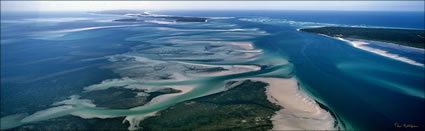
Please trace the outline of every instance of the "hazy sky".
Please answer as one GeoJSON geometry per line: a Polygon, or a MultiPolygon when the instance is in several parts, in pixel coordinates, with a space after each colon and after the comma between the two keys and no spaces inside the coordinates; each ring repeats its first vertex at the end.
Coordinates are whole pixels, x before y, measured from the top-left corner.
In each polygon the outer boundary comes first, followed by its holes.
{"type": "Polygon", "coordinates": [[[282,10],[367,10],[380,11],[384,10],[405,11],[424,11],[424,1],[269,1],[265,2],[255,1],[118,1],[45,1],[1,1],[1,11],[92,11],[101,10],[124,9],[151,10],[178,9],[194,9],[198,10],[200,9],[211,10],[218,9],[216,10],[225,9],[225,10],[234,9],[239,10],[244,9],[265,10],[263,9],[282,10]]]}

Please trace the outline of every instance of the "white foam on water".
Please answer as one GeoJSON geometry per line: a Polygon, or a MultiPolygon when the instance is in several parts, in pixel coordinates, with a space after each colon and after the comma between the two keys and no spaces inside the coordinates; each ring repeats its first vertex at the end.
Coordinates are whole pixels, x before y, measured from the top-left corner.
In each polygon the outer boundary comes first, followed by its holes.
{"type": "Polygon", "coordinates": [[[363,46],[368,44],[370,44],[369,43],[362,41],[348,40],[341,38],[336,38],[342,41],[346,42],[350,44],[354,47],[370,52],[386,57],[403,62],[413,65],[424,67],[424,64],[422,63],[417,62],[408,58],[400,56],[396,54],[392,54],[387,52],[387,51],[379,49],[371,48],[372,47],[363,46]]]}

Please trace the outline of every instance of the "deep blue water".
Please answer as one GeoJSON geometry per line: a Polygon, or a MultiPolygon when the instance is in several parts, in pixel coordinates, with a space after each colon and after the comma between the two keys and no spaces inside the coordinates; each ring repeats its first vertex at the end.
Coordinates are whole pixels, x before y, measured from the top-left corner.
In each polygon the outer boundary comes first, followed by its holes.
{"type": "Polygon", "coordinates": [[[158,13],[162,13],[172,15],[179,15],[196,16],[200,17],[204,16],[217,17],[265,17],[274,18],[297,21],[300,22],[313,22],[333,24],[347,25],[356,26],[375,26],[384,27],[405,28],[424,29],[424,17],[425,17],[423,12],[401,12],[385,11],[387,12],[379,11],[314,11],[264,11],[260,10],[244,11],[234,11],[228,10],[230,11],[158,11],[158,13]]]}
{"type": "MultiPolygon", "coordinates": [[[[257,28],[271,34],[254,39],[254,44],[256,48],[262,49],[269,53],[286,58],[294,65],[295,74],[306,90],[318,101],[325,105],[331,110],[346,129],[394,129],[394,123],[418,125],[421,129],[425,126],[424,113],[424,67],[409,64],[352,47],[347,43],[331,38],[297,31],[296,29],[305,27],[333,25],[350,26],[363,26],[424,29],[424,12],[354,12],[344,11],[340,12],[326,11],[159,11],[153,13],[172,15],[208,17],[233,17],[229,19],[218,19],[217,22],[236,24],[242,28],[257,28]]],[[[134,36],[135,32],[117,28],[109,28],[66,34],[68,37],[48,37],[62,33],[44,35],[43,32],[50,31],[100,26],[131,25],[136,23],[114,22],[110,20],[125,17],[113,15],[96,15],[85,13],[66,12],[48,13],[8,13],[2,12],[1,41],[1,116],[25,112],[31,113],[47,108],[51,103],[65,99],[70,95],[80,92],[84,87],[101,82],[102,80],[120,77],[106,67],[112,63],[101,57],[130,52],[134,46],[144,43],[122,39],[134,36]]],[[[404,56],[416,60],[420,63],[424,63],[423,52],[403,52],[404,56]]],[[[378,46],[370,46],[391,52],[397,51],[378,46]]],[[[163,25],[141,23],[153,27],[163,25]]]]}

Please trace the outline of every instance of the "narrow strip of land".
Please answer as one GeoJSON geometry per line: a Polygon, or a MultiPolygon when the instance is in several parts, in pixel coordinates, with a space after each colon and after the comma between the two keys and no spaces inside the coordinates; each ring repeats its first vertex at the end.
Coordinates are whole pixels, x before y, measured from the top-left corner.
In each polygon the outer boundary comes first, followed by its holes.
{"type": "Polygon", "coordinates": [[[298,29],[301,31],[320,34],[329,36],[334,37],[346,38],[359,39],[384,42],[396,44],[406,46],[424,49],[425,47],[425,39],[424,30],[402,29],[377,28],[352,27],[320,27],[318,28],[314,28],[298,29]]]}

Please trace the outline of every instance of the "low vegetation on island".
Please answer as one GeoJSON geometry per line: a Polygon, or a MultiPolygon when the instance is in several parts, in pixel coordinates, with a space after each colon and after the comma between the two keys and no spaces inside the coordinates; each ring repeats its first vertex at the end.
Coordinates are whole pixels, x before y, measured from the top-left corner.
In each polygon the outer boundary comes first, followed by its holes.
{"type": "Polygon", "coordinates": [[[312,28],[300,29],[300,31],[320,34],[329,36],[334,37],[346,38],[359,39],[367,40],[384,42],[396,44],[406,46],[424,49],[425,45],[424,30],[402,29],[377,28],[350,27],[320,27],[318,28],[312,28]]]}

